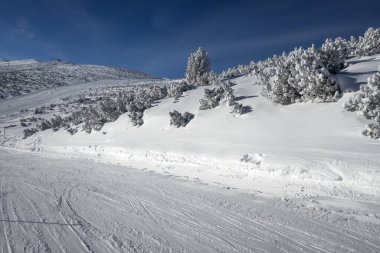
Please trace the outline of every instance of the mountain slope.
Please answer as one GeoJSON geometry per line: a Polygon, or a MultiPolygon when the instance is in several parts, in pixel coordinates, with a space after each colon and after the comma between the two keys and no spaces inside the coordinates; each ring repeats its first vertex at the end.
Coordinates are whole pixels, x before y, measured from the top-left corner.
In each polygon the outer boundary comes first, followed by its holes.
{"type": "Polygon", "coordinates": [[[34,92],[40,90],[55,87],[101,80],[134,79],[150,79],[155,78],[151,75],[136,71],[125,69],[94,65],[80,65],[61,61],[41,62],[34,60],[21,60],[19,61],[6,61],[0,62],[0,100],[6,98],[18,96],[34,92]]]}
{"type": "MultiPolygon", "coordinates": [[[[162,100],[155,106],[144,112],[144,124],[140,127],[133,127],[126,113],[114,122],[105,124],[101,131],[89,134],[84,132],[71,135],[62,129],[57,132],[49,130],[35,134],[33,138],[18,142],[19,147],[31,145],[37,138],[41,138],[44,151],[98,159],[115,163],[131,164],[138,167],[153,166],[160,172],[200,178],[208,182],[217,181],[235,187],[247,189],[256,189],[267,193],[293,192],[293,186],[307,187],[311,191],[331,195],[335,187],[339,187],[344,195],[354,191],[362,193],[379,195],[380,173],[380,161],[378,157],[380,146],[378,141],[366,138],[360,134],[367,121],[354,114],[343,110],[343,104],[353,93],[348,91],[337,103],[301,103],[284,106],[271,103],[261,96],[259,87],[253,85],[255,77],[250,76],[233,79],[238,84],[233,87],[236,96],[243,104],[252,106],[252,112],[241,116],[236,116],[230,113],[230,108],[225,104],[211,110],[199,111],[199,99],[203,97],[203,87],[185,92],[178,102],[172,98],[162,100]],[[177,128],[170,126],[168,113],[174,110],[181,112],[189,111],[195,114],[195,118],[184,128],[177,128]],[[272,184],[268,188],[268,180],[272,184]]],[[[356,90],[375,71],[380,63],[380,56],[370,59],[364,58],[352,62],[351,66],[337,76],[345,87],[356,90]]]]}

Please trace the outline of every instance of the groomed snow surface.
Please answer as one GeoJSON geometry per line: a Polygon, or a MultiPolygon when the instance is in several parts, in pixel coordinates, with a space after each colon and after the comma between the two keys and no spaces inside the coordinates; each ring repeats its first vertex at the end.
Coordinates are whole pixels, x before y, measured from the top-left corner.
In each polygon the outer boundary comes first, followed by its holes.
{"type": "MultiPolygon", "coordinates": [[[[337,75],[346,93],[337,103],[306,103],[284,106],[270,103],[260,95],[259,87],[253,85],[255,77],[247,76],[231,80],[238,84],[232,87],[239,102],[252,107],[252,112],[239,116],[230,113],[230,108],[225,104],[211,110],[199,111],[199,100],[203,95],[203,87],[185,92],[178,102],[166,98],[144,112],[144,125],[134,128],[125,114],[115,122],[106,124],[100,132],[69,134],[63,130],[39,132],[24,140],[18,138],[21,128],[17,127],[8,130],[0,155],[1,190],[0,195],[1,214],[0,247],[5,252],[35,251],[106,252],[352,252],[380,252],[380,157],[380,142],[360,135],[367,121],[354,113],[343,110],[343,104],[380,65],[380,56],[351,60],[351,66],[337,75]],[[184,129],[170,126],[169,112],[174,111],[195,113],[195,117],[184,129]]],[[[56,88],[51,92],[42,91],[29,95],[0,102],[0,127],[19,122],[18,114],[20,110],[48,104],[70,91],[70,86],[56,88]]],[[[76,93],[83,88],[110,85],[115,81],[100,81],[71,87],[76,93]]]]}
{"type": "Polygon", "coordinates": [[[0,155],[2,161],[0,198],[1,216],[0,238],[2,252],[180,252],[376,252],[380,251],[379,227],[377,223],[371,222],[372,208],[378,208],[378,204],[368,201],[338,200],[325,197],[302,197],[289,200],[285,199],[266,198],[254,193],[249,194],[207,185],[197,180],[193,182],[168,175],[156,174],[149,170],[137,170],[133,168],[109,165],[81,159],[72,159],[44,154],[29,153],[2,149],[0,155]]]}

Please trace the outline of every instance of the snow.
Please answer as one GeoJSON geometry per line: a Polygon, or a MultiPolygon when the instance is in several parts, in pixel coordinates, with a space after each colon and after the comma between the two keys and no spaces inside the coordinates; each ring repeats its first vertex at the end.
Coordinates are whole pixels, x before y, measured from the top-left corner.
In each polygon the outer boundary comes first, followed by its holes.
{"type": "Polygon", "coordinates": [[[232,87],[239,103],[252,106],[252,112],[242,115],[231,114],[226,102],[211,110],[199,110],[199,99],[203,98],[204,86],[188,91],[177,101],[173,98],[164,99],[144,112],[144,124],[140,127],[134,127],[125,113],[114,122],[105,124],[101,131],[88,134],[82,131],[72,136],[64,130],[39,132],[24,140],[16,135],[21,135],[19,124],[20,111],[52,103],[61,97],[95,87],[108,87],[123,85],[138,85],[146,83],[150,79],[106,80],[53,88],[0,102],[0,128],[17,123],[15,128],[9,128],[1,142],[0,162],[1,190],[0,196],[3,228],[0,232],[0,241],[3,250],[18,251],[19,247],[44,251],[132,251],[247,252],[251,251],[288,252],[379,252],[380,208],[380,142],[363,136],[361,132],[368,121],[343,109],[343,105],[378,68],[380,64],[380,56],[350,59],[348,68],[336,75],[345,93],[337,103],[299,103],[285,106],[272,103],[260,95],[260,88],[254,85],[255,76],[244,76],[231,80],[237,84],[232,87]],[[170,126],[169,112],[173,111],[194,113],[196,117],[185,127],[170,126]]]}
{"type": "Polygon", "coordinates": [[[145,73],[121,68],[110,67],[94,65],[86,65],[74,64],[69,62],[59,61],[40,62],[35,60],[22,60],[16,61],[0,62],[0,101],[6,99],[36,92],[36,91],[68,85],[73,85],[102,80],[106,82],[109,80],[144,79],[154,79],[153,76],[145,73]]]}
{"type": "Polygon", "coordinates": [[[329,198],[278,199],[259,196],[257,192],[249,194],[230,189],[214,187],[198,181],[193,182],[172,176],[153,173],[148,169],[144,170],[98,163],[89,160],[65,158],[57,155],[23,152],[2,148],[0,154],[1,163],[0,170],[0,206],[1,210],[0,247],[2,251],[17,252],[214,252],[346,252],[350,251],[375,252],[380,251],[378,234],[380,230],[378,219],[373,217],[379,210],[379,204],[364,201],[338,202],[329,198]],[[377,224],[358,218],[377,219],[377,224]]]}
{"type": "Polygon", "coordinates": [[[0,66],[8,66],[25,65],[35,64],[40,63],[37,60],[33,59],[24,59],[26,60],[22,60],[6,61],[0,61],[0,66]]]}
{"type": "Polygon", "coordinates": [[[358,91],[360,84],[364,84],[367,82],[367,78],[371,76],[377,72],[379,66],[380,56],[369,56],[363,57],[359,59],[352,59],[347,61],[348,67],[337,75],[343,90],[350,91],[358,91]]]}

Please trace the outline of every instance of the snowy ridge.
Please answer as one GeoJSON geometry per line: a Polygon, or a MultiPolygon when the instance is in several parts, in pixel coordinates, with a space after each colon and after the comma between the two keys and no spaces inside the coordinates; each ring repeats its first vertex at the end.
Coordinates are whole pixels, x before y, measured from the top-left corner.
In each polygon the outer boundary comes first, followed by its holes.
{"type": "Polygon", "coordinates": [[[18,61],[9,61],[0,63],[0,100],[27,94],[46,89],[67,85],[71,85],[102,80],[139,79],[154,79],[155,77],[146,73],[120,68],[110,67],[95,65],[86,65],[74,64],[69,62],[59,61],[41,62],[34,60],[22,60],[18,61]]]}
{"type": "Polygon", "coordinates": [[[13,67],[19,65],[26,65],[37,64],[40,62],[34,59],[26,59],[24,60],[18,60],[10,61],[0,60],[0,67],[12,66],[13,67]]]}

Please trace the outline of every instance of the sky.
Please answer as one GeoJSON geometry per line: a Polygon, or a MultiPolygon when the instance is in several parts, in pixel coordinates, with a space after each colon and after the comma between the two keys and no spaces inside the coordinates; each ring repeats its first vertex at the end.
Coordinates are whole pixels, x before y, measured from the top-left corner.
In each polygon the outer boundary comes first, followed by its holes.
{"type": "Polygon", "coordinates": [[[239,64],[248,64],[251,60],[256,61],[284,52],[290,51],[295,47],[301,46],[306,47],[312,44],[321,45],[326,38],[358,36],[363,34],[368,27],[380,27],[380,0],[374,0],[316,1],[302,0],[284,0],[280,1],[262,0],[199,0],[166,0],[124,0],[0,0],[0,59],[32,59],[44,60],[61,59],[77,63],[124,67],[149,73],[162,77],[173,78],[180,78],[184,76],[188,56],[200,46],[208,52],[213,70],[219,72],[239,64]]]}

